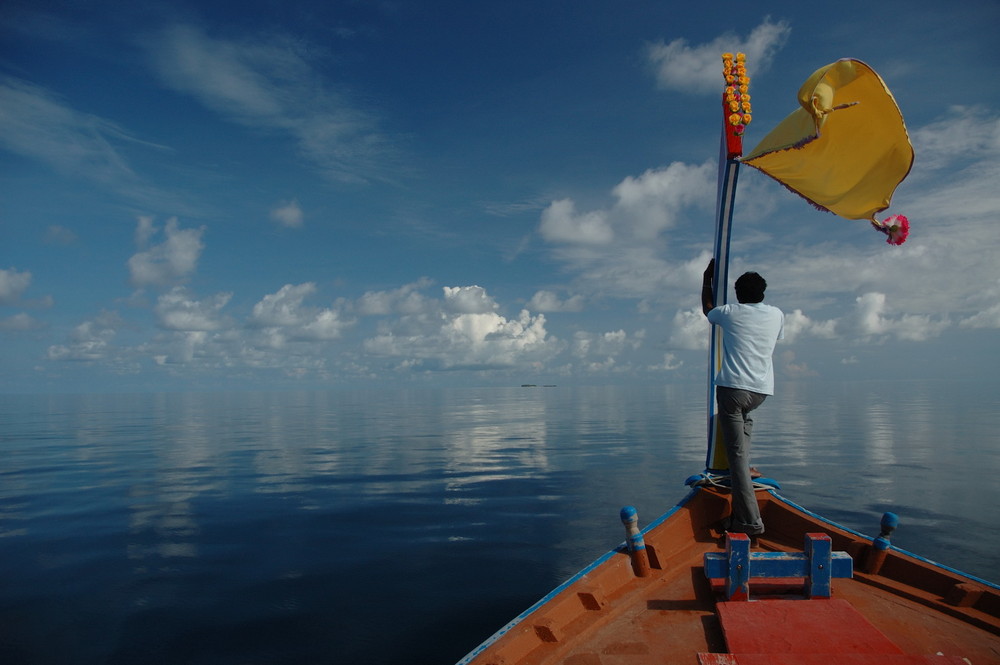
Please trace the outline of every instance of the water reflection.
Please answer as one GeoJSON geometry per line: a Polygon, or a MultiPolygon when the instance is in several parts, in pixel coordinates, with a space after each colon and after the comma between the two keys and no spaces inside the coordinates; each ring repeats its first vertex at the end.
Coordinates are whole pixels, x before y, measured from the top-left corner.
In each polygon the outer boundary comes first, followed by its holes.
{"type": "MultiPolygon", "coordinates": [[[[447,492],[464,492],[469,486],[521,477],[526,477],[546,471],[549,466],[547,451],[549,443],[547,428],[546,399],[533,391],[522,391],[515,396],[507,391],[491,391],[462,395],[453,392],[441,405],[441,418],[438,424],[443,425],[445,453],[444,464],[449,477],[447,492]]],[[[479,502],[483,497],[467,497],[466,501],[479,502]]]]}
{"type": "MultiPolygon", "coordinates": [[[[703,469],[705,452],[705,393],[699,385],[648,388],[492,389],[20,398],[0,401],[0,539],[0,565],[20,572],[0,596],[0,621],[32,623],[24,636],[81,632],[73,617],[89,616],[85,634],[109,636],[90,645],[91,662],[111,662],[116,649],[211,642],[220,663],[250,662],[242,643],[279,653],[290,643],[315,645],[314,662],[330,640],[388,650],[393,641],[362,622],[384,625],[382,614],[396,607],[425,607],[427,617],[397,616],[401,632],[451,612],[462,617],[472,604],[508,599],[518,610],[622,540],[618,508],[635,504],[645,524],[682,497],[684,478],[703,469]],[[370,612],[349,601],[364,583],[364,592],[383,599],[370,612]]],[[[780,481],[788,498],[861,531],[872,532],[883,509],[898,511],[904,523],[894,539],[899,545],[986,576],[1000,564],[988,506],[999,498],[1000,453],[991,429],[1000,397],[981,388],[894,384],[838,386],[787,383],[761,408],[754,434],[754,462],[780,481]]],[[[60,656],[75,655],[83,646],[64,642],[60,656]]],[[[40,638],[25,648],[34,653],[49,647],[40,638]]],[[[380,662],[403,662],[397,651],[380,662]]]]}

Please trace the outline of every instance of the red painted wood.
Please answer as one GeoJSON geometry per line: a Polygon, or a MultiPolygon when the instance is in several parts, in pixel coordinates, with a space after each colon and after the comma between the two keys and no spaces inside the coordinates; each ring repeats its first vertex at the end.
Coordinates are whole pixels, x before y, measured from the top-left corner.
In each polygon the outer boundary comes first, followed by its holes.
{"type": "Polygon", "coordinates": [[[968,661],[958,656],[951,656],[899,654],[779,654],[730,654],[698,653],[699,665],[872,665],[968,665],[968,661]]]}
{"type": "Polygon", "coordinates": [[[902,650],[877,629],[845,600],[839,599],[818,600],[773,600],[754,602],[718,602],[717,609],[729,652],[735,654],[900,654],[902,650]]]}

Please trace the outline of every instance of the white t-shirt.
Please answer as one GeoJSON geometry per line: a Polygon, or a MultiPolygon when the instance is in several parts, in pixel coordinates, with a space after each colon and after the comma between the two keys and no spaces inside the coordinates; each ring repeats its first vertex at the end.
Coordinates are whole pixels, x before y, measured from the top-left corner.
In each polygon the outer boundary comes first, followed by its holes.
{"type": "Polygon", "coordinates": [[[773,396],[774,382],[772,355],[777,339],[783,339],[783,313],[776,307],[762,303],[738,303],[722,305],[709,311],[707,317],[710,322],[721,327],[723,332],[723,355],[721,368],[716,380],[717,385],[745,390],[773,396]]]}

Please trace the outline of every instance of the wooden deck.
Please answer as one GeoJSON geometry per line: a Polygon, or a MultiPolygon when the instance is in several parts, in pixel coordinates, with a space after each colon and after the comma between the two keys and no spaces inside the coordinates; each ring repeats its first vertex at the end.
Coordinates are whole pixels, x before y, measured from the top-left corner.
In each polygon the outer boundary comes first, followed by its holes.
{"type": "Polygon", "coordinates": [[[862,571],[871,544],[866,538],[817,519],[765,491],[757,494],[768,531],[755,552],[801,551],[806,532],[828,533],[834,550],[848,552],[855,562],[853,579],[834,579],[830,600],[806,600],[803,579],[750,580],[749,601],[722,602],[722,584],[705,577],[704,553],[725,551],[723,535],[711,528],[729,513],[728,493],[715,489],[702,489],[644,534],[651,574],[637,578],[627,552],[614,552],[577,576],[460,662],[477,665],[673,665],[755,665],[759,663],[970,663],[974,665],[1000,664],[1000,591],[894,549],[888,555],[877,576],[862,571]]]}

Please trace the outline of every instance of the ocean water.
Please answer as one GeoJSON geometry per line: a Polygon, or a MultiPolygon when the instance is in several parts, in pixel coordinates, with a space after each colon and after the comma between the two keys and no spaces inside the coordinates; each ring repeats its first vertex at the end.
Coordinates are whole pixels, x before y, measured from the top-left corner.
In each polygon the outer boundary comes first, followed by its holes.
{"type": "MultiPolygon", "coordinates": [[[[645,525],[685,495],[684,478],[703,469],[705,453],[704,388],[663,386],[638,388],[549,387],[336,392],[58,396],[0,396],[0,664],[76,664],[453,663],[550,589],[622,541],[618,509],[632,503],[645,525]]],[[[864,533],[874,534],[883,511],[892,510],[902,519],[893,544],[992,581],[1000,577],[1000,536],[994,530],[1000,500],[999,391],[963,383],[882,383],[860,384],[786,383],[756,414],[753,463],[781,483],[786,498],[864,533]]]]}

